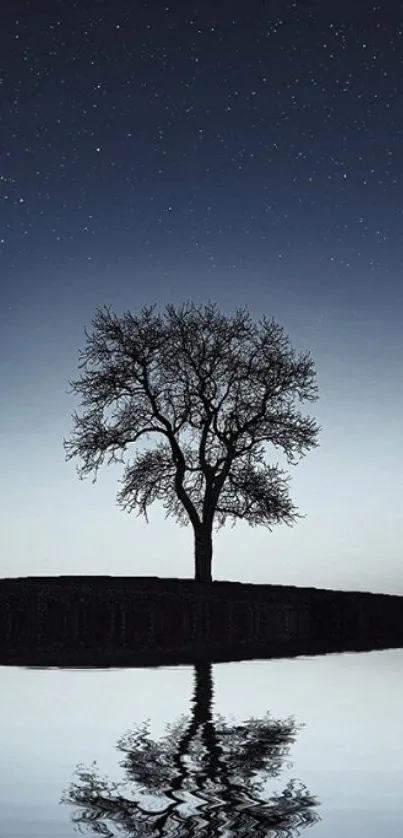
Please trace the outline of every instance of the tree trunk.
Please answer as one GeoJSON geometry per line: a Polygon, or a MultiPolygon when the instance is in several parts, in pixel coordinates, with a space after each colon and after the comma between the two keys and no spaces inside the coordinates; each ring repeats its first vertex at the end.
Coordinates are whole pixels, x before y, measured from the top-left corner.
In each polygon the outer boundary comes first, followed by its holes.
{"type": "Polygon", "coordinates": [[[195,529],[195,580],[201,582],[208,583],[212,581],[212,527],[203,525],[195,529]]]}

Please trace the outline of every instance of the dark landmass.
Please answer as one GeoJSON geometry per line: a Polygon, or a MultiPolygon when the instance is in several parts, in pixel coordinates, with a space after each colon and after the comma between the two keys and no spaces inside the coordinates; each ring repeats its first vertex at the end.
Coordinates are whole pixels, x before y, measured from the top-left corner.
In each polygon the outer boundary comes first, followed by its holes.
{"type": "Polygon", "coordinates": [[[86,576],[32,577],[0,579],[0,664],[27,666],[86,666],[90,667],[147,666],[320,654],[334,652],[403,647],[403,597],[393,595],[220,581],[205,584],[189,579],[148,577],[86,576]]]}

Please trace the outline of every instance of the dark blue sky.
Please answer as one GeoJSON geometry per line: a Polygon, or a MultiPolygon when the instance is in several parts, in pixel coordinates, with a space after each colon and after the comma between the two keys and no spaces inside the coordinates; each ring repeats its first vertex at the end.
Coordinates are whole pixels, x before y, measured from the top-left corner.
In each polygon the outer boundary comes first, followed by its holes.
{"type": "Polygon", "coordinates": [[[297,349],[311,349],[317,363],[322,400],[314,411],[323,428],[321,449],[307,457],[295,473],[293,497],[308,517],[292,530],[259,531],[240,526],[217,535],[214,576],[403,592],[401,556],[401,444],[403,283],[402,278],[403,161],[403,4],[358,2],[155,2],[5,2],[0,29],[0,370],[3,395],[0,446],[6,467],[1,490],[7,521],[2,536],[3,575],[72,572],[149,573],[186,576],[192,574],[192,535],[159,516],[149,526],[114,509],[117,473],[104,476],[99,487],[77,482],[72,465],[65,464],[61,441],[70,429],[71,398],[64,393],[75,372],[84,329],[99,304],[136,310],[145,303],[216,300],[227,312],[246,303],[254,316],[273,315],[284,325],[297,349]],[[172,561],[161,556],[161,540],[171,538],[172,561]],[[255,559],[244,568],[245,549],[255,559]]]}

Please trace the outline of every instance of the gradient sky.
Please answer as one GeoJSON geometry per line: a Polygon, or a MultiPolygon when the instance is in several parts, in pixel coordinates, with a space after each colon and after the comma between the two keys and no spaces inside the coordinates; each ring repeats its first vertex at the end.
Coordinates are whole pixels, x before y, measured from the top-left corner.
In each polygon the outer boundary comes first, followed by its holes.
{"type": "Polygon", "coordinates": [[[402,536],[402,398],[403,18],[401,4],[365,2],[202,1],[198,2],[81,2],[9,0],[2,9],[0,36],[0,427],[1,485],[0,576],[80,573],[193,576],[192,528],[180,528],[156,505],[150,511],[150,524],[116,508],[119,468],[102,469],[97,485],[77,479],[74,462],[65,463],[62,439],[70,433],[74,400],[66,391],[77,370],[77,354],[96,307],[106,304],[118,312],[151,304],[216,301],[228,315],[247,304],[253,317],[274,316],[285,328],[297,350],[310,349],[316,362],[321,399],[309,408],[322,427],[321,446],[292,470],[292,499],[307,517],[291,529],[283,525],[272,531],[240,524],[215,534],[214,578],[403,593],[402,536]]]}

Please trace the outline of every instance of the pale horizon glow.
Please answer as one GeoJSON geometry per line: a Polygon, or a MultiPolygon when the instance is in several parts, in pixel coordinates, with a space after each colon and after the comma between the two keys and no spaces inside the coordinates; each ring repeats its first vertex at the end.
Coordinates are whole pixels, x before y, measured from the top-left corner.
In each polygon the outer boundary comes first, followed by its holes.
{"type": "MultiPolygon", "coordinates": [[[[300,512],[307,516],[290,528],[283,524],[272,530],[240,523],[225,527],[214,533],[213,579],[295,585],[403,594],[400,554],[400,472],[396,454],[399,411],[390,396],[398,375],[398,358],[393,356],[393,340],[383,348],[383,363],[389,350],[387,374],[382,380],[363,364],[371,352],[371,322],[358,335],[353,315],[344,319],[345,341],[336,354],[331,354],[331,344],[315,314],[299,326],[290,308],[277,297],[269,311],[266,293],[248,309],[257,321],[261,310],[282,324],[296,350],[311,350],[318,374],[319,401],[303,406],[322,427],[319,449],[310,452],[296,467],[288,467],[276,451],[271,461],[279,461],[291,476],[291,495],[300,512]]],[[[89,326],[97,303],[83,315],[70,311],[61,323],[56,321],[60,348],[49,365],[46,334],[39,343],[36,331],[26,332],[23,306],[13,324],[27,340],[14,362],[7,413],[2,415],[1,449],[7,480],[3,482],[4,522],[1,533],[1,576],[84,574],[193,576],[193,532],[191,527],[179,527],[172,518],[165,519],[162,507],[156,502],[149,510],[149,523],[118,508],[115,499],[121,470],[119,466],[101,467],[96,485],[77,478],[74,461],[65,463],[62,441],[71,431],[70,414],[78,403],[68,391],[68,381],[77,374],[77,350],[84,346],[83,325],[89,326]]],[[[217,303],[229,314],[248,302],[246,295],[221,293],[217,303]]],[[[128,294],[126,307],[136,311],[152,297],[128,294]]],[[[206,295],[195,294],[195,302],[205,302],[213,290],[208,288],[206,295]]],[[[120,306],[112,300],[105,301],[118,311],[120,306]]],[[[165,298],[158,307],[162,309],[172,298],[165,298]]]]}

